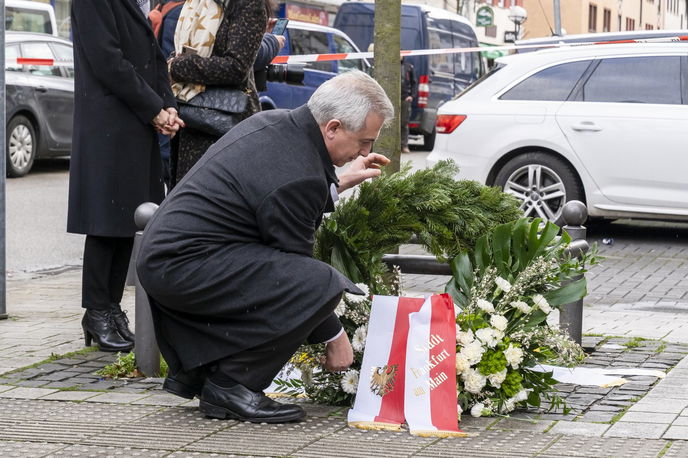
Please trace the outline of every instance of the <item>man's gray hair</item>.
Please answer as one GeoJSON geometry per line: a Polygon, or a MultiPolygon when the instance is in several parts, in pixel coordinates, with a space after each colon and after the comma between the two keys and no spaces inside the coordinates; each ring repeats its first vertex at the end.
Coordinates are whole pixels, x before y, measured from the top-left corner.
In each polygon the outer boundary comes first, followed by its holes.
{"type": "Polygon", "coordinates": [[[333,119],[337,119],[342,123],[342,127],[348,131],[357,132],[365,128],[365,121],[369,113],[375,113],[383,117],[385,126],[394,117],[394,109],[391,102],[382,88],[373,78],[363,72],[356,70],[352,70],[337,76],[320,85],[312,95],[307,105],[318,124],[322,125],[333,119]]]}

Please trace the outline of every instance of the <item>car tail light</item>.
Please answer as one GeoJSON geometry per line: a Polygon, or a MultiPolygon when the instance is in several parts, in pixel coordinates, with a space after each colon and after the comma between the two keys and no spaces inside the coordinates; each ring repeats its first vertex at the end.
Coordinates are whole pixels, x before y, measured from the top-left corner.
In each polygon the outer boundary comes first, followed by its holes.
{"type": "Polygon", "coordinates": [[[418,93],[418,97],[417,104],[418,108],[424,108],[427,106],[430,88],[429,83],[429,77],[426,75],[421,75],[419,78],[418,93]]]}
{"type": "Polygon", "coordinates": [[[436,133],[448,134],[454,131],[467,117],[466,115],[438,115],[436,122],[436,133]]]}
{"type": "Polygon", "coordinates": [[[408,124],[409,128],[418,128],[420,127],[420,123],[416,122],[411,122],[408,124]]]}

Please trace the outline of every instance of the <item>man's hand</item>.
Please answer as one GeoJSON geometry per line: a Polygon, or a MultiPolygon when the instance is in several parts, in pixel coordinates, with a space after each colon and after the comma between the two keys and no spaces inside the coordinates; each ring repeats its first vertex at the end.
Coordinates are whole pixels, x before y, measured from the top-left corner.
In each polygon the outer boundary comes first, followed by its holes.
{"type": "Polygon", "coordinates": [[[326,344],[325,351],[325,355],[321,362],[325,369],[331,371],[342,371],[347,369],[353,362],[354,357],[352,348],[346,332],[342,332],[342,334],[336,339],[326,344]]]}
{"type": "Polygon", "coordinates": [[[379,176],[381,173],[380,167],[389,164],[390,160],[384,155],[376,153],[370,153],[367,157],[360,156],[352,161],[346,171],[339,176],[339,186],[336,192],[341,193],[343,191],[359,184],[367,179],[379,176]]]}

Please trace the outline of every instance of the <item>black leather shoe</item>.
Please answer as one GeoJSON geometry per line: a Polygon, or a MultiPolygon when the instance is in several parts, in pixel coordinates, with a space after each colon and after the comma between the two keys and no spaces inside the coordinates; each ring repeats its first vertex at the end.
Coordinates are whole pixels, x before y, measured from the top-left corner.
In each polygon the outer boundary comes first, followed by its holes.
{"type": "Polygon", "coordinates": [[[166,391],[180,397],[188,399],[192,399],[196,396],[200,396],[206,377],[206,372],[201,368],[190,371],[180,371],[173,375],[169,375],[164,381],[162,387],[166,391]]]}
{"type": "Polygon", "coordinates": [[[129,320],[126,314],[126,311],[121,310],[121,306],[119,304],[115,304],[112,314],[116,327],[120,335],[126,340],[132,343],[136,342],[135,341],[135,334],[130,330],[129,325],[129,320]]]}
{"type": "Polygon", "coordinates": [[[93,339],[101,351],[112,352],[121,352],[130,351],[133,347],[133,343],[126,340],[120,335],[117,329],[113,315],[110,311],[103,311],[92,309],[87,309],[82,320],[82,326],[84,333],[85,345],[90,346],[93,339]]]}
{"type": "Polygon", "coordinates": [[[199,408],[207,417],[223,419],[232,419],[257,423],[282,423],[299,421],[305,417],[306,413],[300,406],[288,404],[282,404],[267,397],[261,392],[253,392],[239,383],[227,388],[220,387],[207,379],[201,392],[199,408]]]}

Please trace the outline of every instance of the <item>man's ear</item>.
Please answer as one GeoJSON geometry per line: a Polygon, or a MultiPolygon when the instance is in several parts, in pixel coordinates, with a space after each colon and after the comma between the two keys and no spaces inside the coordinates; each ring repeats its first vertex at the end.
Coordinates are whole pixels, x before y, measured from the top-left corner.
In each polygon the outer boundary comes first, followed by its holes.
{"type": "Polygon", "coordinates": [[[327,137],[329,140],[333,140],[337,130],[341,128],[341,123],[340,121],[336,119],[331,119],[333,120],[328,121],[325,127],[325,133],[327,137]]]}

